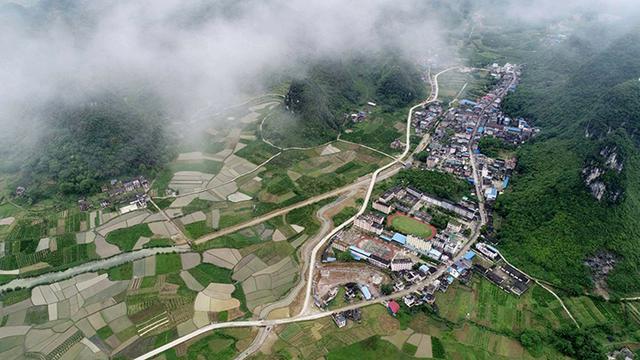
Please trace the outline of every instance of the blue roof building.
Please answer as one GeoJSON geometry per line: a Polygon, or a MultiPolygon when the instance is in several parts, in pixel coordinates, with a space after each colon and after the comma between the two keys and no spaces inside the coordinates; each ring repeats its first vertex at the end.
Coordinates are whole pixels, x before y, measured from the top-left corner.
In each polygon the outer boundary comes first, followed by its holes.
{"type": "Polygon", "coordinates": [[[366,285],[358,284],[358,286],[365,300],[371,300],[372,298],[372,296],[367,286],[366,285]]]}
{"type": "Polygon", "coordinates": [[[509,176],[505,176],[504,180],[503,181],[503,187],[505,190],[508,186],[509,182],[510,179],[509,176]]]}
{"type": "Polygon", "coordinates": [[[458,102],[462,105],[475,106],[477,105],[477,103],[468,99],[463,99],[458,102]]]}
{"type": "Polygon", "coordinates": [[[392,240],[401,244],[404,245],[406,244],[406,240],[407,240],[405,235],[395,232],[392,238],[392,240]]]}
{"type": "Polygon", "coordinates": [[[495,200],[497,197],[497,190],[495,187],[491,187],[485,191],[485,196],[487,200],[495,200]]]}
{"type": "Polygon", "coordinates": [[[469,250],[469,251],[466,252],[464,256],[464,259],[468,260],[472,260],[475,256],[476,255],[474,251],[469,250]]]}
{"type": "Polygon", "coordinates": [[[417,269],[421,272],[426,273],[429,271],[430,267],[428,265],[424,264],[423,264],[417,269]]]}
{"type": "Polygon", "coordinates": [[[350,246],[349,249],[351,256],[356,260],[366,259],[370,257],[372,253],[369,253],[359,248],[354,246],[350,246]]]}
{"type": "Polygon", "coordinates": [[[439,251],[435,249],[431,249],[428,254],[429,257],[435,260],[439,260],[442,255],[443,254],[439,251]]]}

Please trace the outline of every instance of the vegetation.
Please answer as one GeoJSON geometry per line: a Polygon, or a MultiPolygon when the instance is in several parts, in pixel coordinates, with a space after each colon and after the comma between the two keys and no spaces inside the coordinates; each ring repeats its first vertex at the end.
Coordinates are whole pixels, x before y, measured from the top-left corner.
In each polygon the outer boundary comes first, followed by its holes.
{"type": "Polygon", "coordinates": [[[129,262],[118,266],[110,268],[107,272],[109,279],[114,281],[123,280],[128,280],[132,279],[133,273],[133,263],[129,262]]]}
{"type": "Polygon", "coordinates": [[[101,183],[113,178],[143,174],[148,174],[163,167],[172,154],[170,143],[164,129],[164,117],[160,111],[161,107],[150,97],[129,97],[126,101],[121,97],[105,95],[85,104],[63,105],[50,109],[49,129],[39,142],[41,146],[36,147],[22,168],[20,179],[16,184],[27,187],[27,199],[34,202],[60,194],[90,194],[99,191],[101,183]]]}
{"type": "Polygon", "coordinates": [[[383,112],[392,112],[409,104],[415,100],[423,97],[425,90],[419,73],[413,64],[389,52],[384,52],[374,56],[355,56],[334,60],[329,60],[313,65],[306,78],[292,81],[284,101],[286,108],[297,120],[297,124],[290,117],[280,116],[265,123],[264,130],[268,139],[284,146],[295,146],[300,139],[313,139],[317,144],[332,140],[342,128],[347,120],[344,115],[358,110],[369,101],[377,102],[383,112]],[[278,123],[286,123],[285,127],[278,123]]]}
{"type": "Polygon", "coordinates": [[[389,342],[383,340],[378,336],[374,336],[341,348],[334,349],[327,354],[327,359],[331,360],[364,359],[412,359],[412,356],[408,356],[389,342]]]}
{"type": "Polygon", "coordinates": [[[197,266],[189,270],[189,273],[202,285],[206,287],[209,283],[232,283],[231,279],[232,271],[227,269],[222,268],[206,263],[202,263],[197,266]]]}
{"type": "Polygon", "coordinates": [[[169,254],[160,254],[156,255],[156,274],[159,275],[172,273],[180,271],[182,266],[181,261],[180,254],[171,253],[169,254]]]}
{"type": "Polygon", "coordinates": [[[118,229],[111,232],[106,236],[106,241],[119,247],[123,251],[131,251],[140,237],[152,237],[153,234],[147,224],[139,224],[128,228],[118,229]]]}
{"type": "Polygon", "coordinates": [[[206,220],[195,222],[194,223],[188,224],[184,226],[187,233],[192,239],[196,239],[214,231],[212,227],[207,224],[206,220]]]}
{"type": "Polygon", "coordinates": [[[402,216],[398,215],[393,217],[391,227],[395,230],[399,232],[407,235],[411,234],[420,237],[428,238],[432,235],[432,231],[430,226],[420,221],[410,217],[406,216],[402,216]]]}
{"type": "Polygon", "coordinates": [[[400,172],[396,177],[396,183],[400,185],[407,186],[411,185],[420,191],[445,199],[456,202],[461,200],[463,196],[467,195],[472,189],[470,184],[450,174],[434,171],[424,171],[416,169],[407,169],[400,172]]]}
{"type": "Polygon", "coordinates": [[[482,154],[492,158],[504,158],[504,155],[515,151],[516,147],[515,145],[507,143],[502,139],[491,136],[483,136],[478,143],[478,146],[482,154]]]}
{"type": "Polygon", "coordinates": [[[332,221],[336,226],[343,223],[347,220],[355,215],[358,211],[359,210],[354,207],[349,206],[344,208],[338,213],[332,217],[332,221]]]}
{"type": "Polygon", "coordinates": [[[505,100],[505,108],[514,116],[524,116],[535,121],[543,130],[543,134],[531,143],[523,146],[518,152],[519,163],[510,190],[498,199],[495,211],[503,219],[497,233],[501,249],[516,265],[577,295],[593,286],[589,269],[583,265],[584,259],[604,249],[619,255],[621,259],[607,279],[609,290],[620,295],[640,293],[640,283],[634,280],[640,275],[640,255],[637,251],[640,230],[635,225],[640,214],[640,188],[637,181],[628,181],[640,175],[640,163],[638,157],[637,121],[630,120],[640,118],[640,101],[637,96],[640,86],[637,80],[640,65],[636,60],[640,54],[640,39],[636,31],[614,40],[604,51],[574,36],[557,48],[543,52],[531,61],[519,89],[505,100]],[[601,180],[606,189],[601,201],[594,198],[584,182],[583,169],[593,165],[602,166],[602,151],[613,148],[623,165],[623,170],[619,172],[604,166],[606,172],[601,180]]]}

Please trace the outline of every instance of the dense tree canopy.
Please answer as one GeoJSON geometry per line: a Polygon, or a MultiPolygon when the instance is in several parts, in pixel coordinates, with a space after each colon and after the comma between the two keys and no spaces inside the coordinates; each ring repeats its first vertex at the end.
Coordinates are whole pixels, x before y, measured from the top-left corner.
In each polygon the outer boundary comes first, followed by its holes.
{"type": "Polygon", "coordinates": [[[56,193],[73,194],[87,194],[97,191],[101,182],[127,175],[145,174],[163,165],[169,159],[170,145],[165,131],[163,117],[158,111],[149,108],[150,103],[141,103],[107,96],[85,104],[61,106],[54,109],[39,144],[23,167],[20,184],[27,187],[29,196],[34,200],[56,193]]]}
{"type": "Polygon", "coordinates": [[[358,56],[335,60],[327,60],[313,65],[305,78],[293,81],[290,86],[285,98],[285,104],[303,126],[298,129],[313,137],[323,136],[329,138],[335,135],[345,122],[345,114],[353,112],[369,101],[375,101],[384,111],[394,111],[423,97],[425,93],[425,85],[415,64],[388,53],[383,53],[373,56],[358,56]]]}
{"type": "Polygon", "coordinates": [[[556,48],[542,53],[529,64],[520,87],[505,100],[505,108],[511,115],[531,117],[543,130],[541,136],[518,150],[519,163],[510,190],[497,199],[496,212],[503,219],[498,230],[501,248],[518,266],[571,292],[580,293],[592,287],[591,274],[583,260],[602,250],[613,251],[622,259],[609,275],[608,286],[613,293],[632,294],[640,291],[640,284],[635,280],[640,274],[640,258],[637,254],[640,236],[636,223],[640,213],[640,185],[635,180],[640,172],[637,135],[640,118],[638,84],[640,41],[637,31],[613,41],[607,48],[571,38],[556,48]],[[600,166],[605,172],[600,179],[610,195],[619,190],[625,195],[610,202],[607,194],[598,202],[585,183],[584,170],[590,166],[600,166]],[[622,171],[612,170],[603,154],[605,148],[615,149],[622,171]]]}

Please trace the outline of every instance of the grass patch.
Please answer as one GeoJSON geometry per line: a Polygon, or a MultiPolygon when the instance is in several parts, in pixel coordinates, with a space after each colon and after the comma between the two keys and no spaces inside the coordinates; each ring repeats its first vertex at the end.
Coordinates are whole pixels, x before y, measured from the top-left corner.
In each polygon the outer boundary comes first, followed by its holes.
{"type": "Polygon", "coordinates": [[[128,280],[132,279],[133,273],[132,269],[133,269],[133,262],[129,262],[109,269],[108,268],[107,272],[109,279],[116,281],[121,280],[128,280]]]}
{"type": "Polygon", "coordinates": [[[209,241],[199,246],[198,250],[202,251],[203,250],[215,248],[226,248],[226,247],[238,249],[264,242],[261,238],[255,234],[250,236],[244,235],[238,232],[232,234],[219,237],[215,239],[209,241]]]}
{"type": "Polygon", "coordinates": [[[346,221],[357,213],[358,211],[359,210],[354,207],[345,207],[338,213],[332,217],[332,221],[336,226],[346,221]]]}
{"type": "Polygon", "coordinates": [[[165,238],[158,238],[156,239],[152,239],[142,247],[144,248],[165,247],[170,247],[174,245],[173,241],[171,239],[165,238]]]}
{"type": "Polygon", "coordinates": [[[150,288],[154,286],[156,282],[156,278],[153,276],[149,276],[151,277],[144,277],[141,282],[140,287],[141,288],[150,288]]]}
{"type": "Polygon", "coordinates": [[[36,306],[30,307],[27,311],[25,319],[25,323],[31,325],[40,325],[49,322],[48,310],[47,306],[41,305],[43,306],[36,306]]]}
{"type": "Polygon", "coordinates": [[[440,359],[444,359],[446,356],[446,354],[444,346],[440,340],[439,338],[431,336],[432,348],[432,354],[434,358],[440,359]]]}
{"type": "Polygon", "coordinates": [[[176,272],[180,272],[182,266],[181,263],[181,259],[179,254],[171,253],[173,254],[160,254],[156,255],[156,275],[167,274],[176,272]]]}
{"type": "Polygon", "coordinates": [[[186,214],[185,215],[200,211],[206,211],[210,209],[212,204],[212,202],[208,201],[197,198],[193,200],[188,204],[188,205],[182,208],[183,214],[186,214]]]}
{"type": "Polygon", "coordinates": [[[251,162],[257,165],[262,163],[270,158],[277,153],[278,153],[278,149],[272,146],[267,144],[260,140],[256,140],[246,144],[248,145],[237,152],[236,151],[236,155],[242,157],[251,162]]]}
{"type": "Polygon", "coordinates": [[[371,337],[347,346],[331,350],[327,355],[327,360],[341,360],[364,359],[412,359],[412,357],[405,354],[399,350],[392,344],[383,340],[378,336],[373,336],[371,337]]]}
{"type": "Polygon", "coordinates": [[[207,224],[206,220],[203,220],[189,224],[184,226],[187,233],[190,238],[195,239],[210,233],[214,231],[212,227],[207,224]]]}
{"type": "Polygon", "coordinates": [[[405,342],[402,346],[402,351],[406,354],[411,355],[409,356],[414,356],[417,350],[417,346],[409,343],[407,342],[405,342]]]}
{"type": "Polygon", "coordinates": [[[30,298],[31,294],[31,289],[20,289],[18,290],[10,291],[1,295],[0,300],[2,302],[3,306],[7,306],[15,304],[30,298]]]}
{"type": "Polygon", "coordinates": [[[153,233],[152,232],[147,224],[139,224],[128,228],[120,229],[111,232],[107,235],[106,240],[108,243],[113,244],[117,246],[123,251],[131,251],[136,243],[140,237],[152,237],[153,233]]]}
{"type": "Polygon", "coordinates": [[[238,352],[235,345],[237,341],[236,338],[221,332],[216,332],[201,339],[189,346],[187,353],[187,359],[192,360],[199,360],[204,359],[219,360],[234,359],[238,352]]]}
{"type": "Polygon", "coordinates": [[[413,218],[406,216],[394,216],[392,219],[391,225],[393,229],[401,233],[409,235],[410,234],[420,237],[427,238],[431,236],[432,232],[431,227],[424,223],[413,218]]]}
{"type": "Polygon", "coordinates": [[[103,340],[105,340],[111,336],[112,334],[113,336],[113,331],[109,326],[105,326],[97,330],[97,333],[99,337],[103,340]]]}
{"type": "Polygon", "coordinates": [[[232,271],[228,269],[221,268],[211,264],[207,263],[202,263],[189,270],[189,273],[202,285],[206,287],[209,283],[232,283],[231,277],[232,271]]]}
{"type": "Polygon", "coordinates": [[[0,218],[4,218],[13,216],[17,214],[20,210],[20,209],[10,203],[5,203],[1,205],[0,206],[0,218]]]}

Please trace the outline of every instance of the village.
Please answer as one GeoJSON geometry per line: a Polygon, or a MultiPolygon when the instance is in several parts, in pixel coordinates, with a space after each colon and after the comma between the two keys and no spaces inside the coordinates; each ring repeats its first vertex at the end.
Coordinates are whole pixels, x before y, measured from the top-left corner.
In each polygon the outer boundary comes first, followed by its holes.
{"type": "MultiPolygon", "coordinates": [[[[323,253],[322,266],[319,277],[315,282],[314,303],[321,309],[331,308],[335,302],[350,303],[355,299],[370,300],[379,297],[391,297],[385,302],[389,312],[394,316],[403,307],[410,308],[427,304],[435,308],[436,292],[445,292],[456,279],[464,284],[469,282],[474,272],[505,291],[521,297],[532,284],[532,280],[503,259],[497,249],[485,242],[477,242],[469,249],[472,234],[479,231],[480,219],[477,199],[466,196],[455,202],[422,192],[410,185],[391,187],[375,199],[367,212],[357,217],[351,226],[336,233],[323,253]],[[431,224],[433,215],[439,213],[447,214],[449,220],[444,228],[439,230],[431,224]]],[[[508,186],[510,177],[516,165],[516,158],[511,154],[505,159],[493,158],[482,153],[478,144],[483,137],[495,138],[514,148],[537,134],[539,129],[531,127],[524,118],[512,119],[502,112],[501,104],[505,95],[516,88],[522,68],[511,64],[501,66],[494,64],[487,68],[494,83],[490,91],[475,101],[463,99],[447,109],[439,102],[433,102],[414,112],[411,123],[417,136],[432,136],[425,150],[427,154],[425,161],[417,160],[404,165],[422,170],[448,173],[475,185],[471,155],[473,154],[481,181],[480,188],[489,207],[508,186]]],[[[348,320],[359,321],[360,311],[350,310],[334,314],[333,319],[338,327],[346,326],[348,320]]],[[[351,115],[353,121],[366,121],[366,111],[351,115]]],[[[390,147],[404,146],[397,139],[390,147]]]]}

